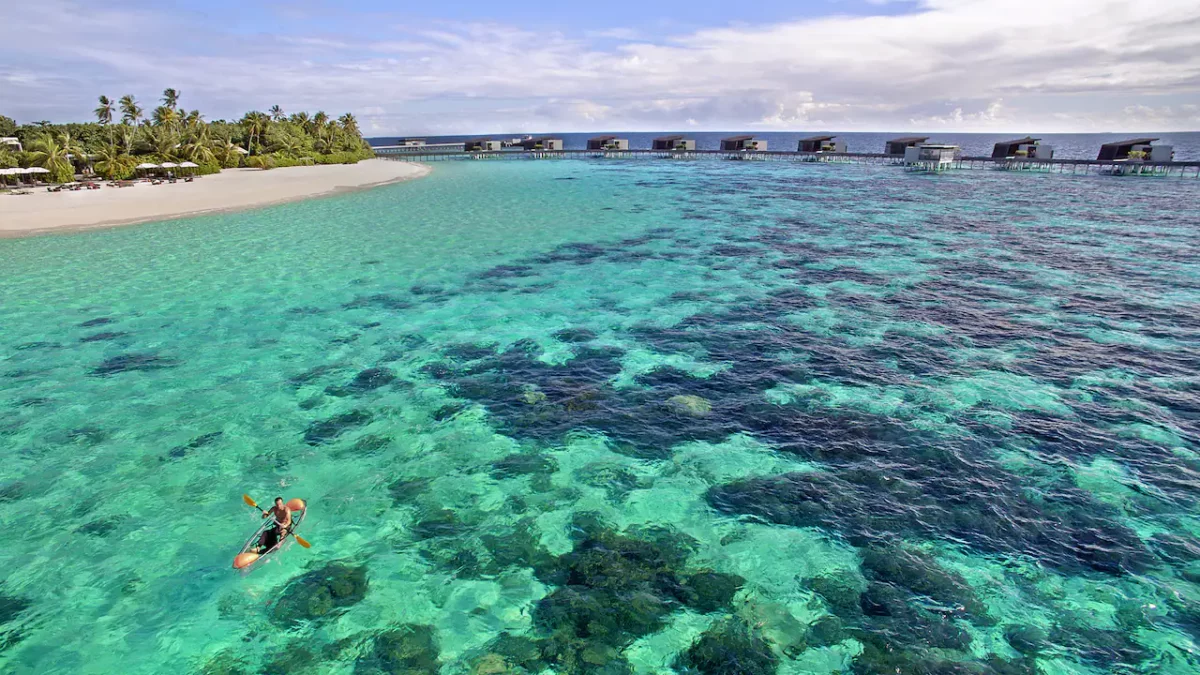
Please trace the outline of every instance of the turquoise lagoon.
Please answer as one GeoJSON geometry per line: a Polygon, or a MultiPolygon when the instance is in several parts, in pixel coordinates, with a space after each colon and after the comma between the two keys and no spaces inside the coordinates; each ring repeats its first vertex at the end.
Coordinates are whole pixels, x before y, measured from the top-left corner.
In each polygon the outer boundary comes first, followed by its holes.
{"type": "Polygon", "coordinates": [[[0,668],[11,673],[523,673],[1200,673],[1200,181],[982,173],[919,176],[884,167],[755,164],[750,162],[568,162],[447,163],[421,181],[270,209],[0,243],[0,668]],[[306,550],[293,545],[248,576],[230,570],[232,556],[259,521],[242,496],[307,498],[306,550]]]}

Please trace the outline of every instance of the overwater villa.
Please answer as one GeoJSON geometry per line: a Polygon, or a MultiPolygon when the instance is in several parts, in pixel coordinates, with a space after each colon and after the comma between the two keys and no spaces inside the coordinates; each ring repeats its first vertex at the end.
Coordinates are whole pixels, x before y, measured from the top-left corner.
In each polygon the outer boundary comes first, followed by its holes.
{"type": "Polygon", "coordinates": [[[1116,161],[1141,160],[1155,162],[1168,162],[1174,160],[1173,146],[1161,145],[1157,146],[1151,145],[1159,138],[1136,138],[1122,141],[1107,143],[1102,145],[1097,158],[1098,161],[1116,161]]]}
{"type": "Polygon", "coordinates": [[[464,145],[464,151],[469,152],[476,152],[481,151],[485,152],[500,151],[502,148],[502,141],[493,139],[481,138],[465,142],[464,145]]]}
{"type": "Polygon", "coordinates": [[[397,140],[396,145],[403,147],[421,147],[426,145],[426,140],[423,138],[401,138],[397,140]]]}
{"type": "Polygon", "coordinates": [[[950,144],[936,144],[923,143],[906,148],[904,154],[904,167],[911,169],[937,172],[952,168],[954,164],[961,156],[961,150],[959,146],[950,144]]]}
{"type": "Polygon", "coordinates": [[[767,142],[764,140],[756,140],[752,135],[740,135],[723,139],[720,144],[720,150],[724,152],[748,151],[767,150],[767,142]]]}
{"type": "Polygon", "coordinates": [[[884,154],[893,155],[905,155],[906,149],[927,142],[930,137],[922,137],[911,136],[895,138],[885,142],[884,154]]]}
{"type": "Polygon", "coordinates": [[[695,139],[688,139],[681,135],[669,135],[655,138],[652,143],[652,150],[661,151],[694,151],[696,147],[695,139]]]}
{"type": "Polygon", "coordinates": [[[563,139],[549,136],[543,136],[524,139],[519,144],[524,150],[559,151],[564,150],[564,144],[563,139]]]}
{"type": "Polygon", "coordinates": [[[992,155],[992,159],[1036,159],[1047,160],[1053,158],[1053,147],[1039,144],[1040,139],[1031,137],[1017,139],[995,143],[992,155]]]}
{"type": "Polygon", "coordinates": [[[604,135],[589,139],[587,143],[587,150],[600,150],[623,151],[629,149],[629,143],[628,139],[619,138],[612,135],[604,135]]]}
{"type": "Polygon", "coordinates": [[[798,146],[798,152],[816,153],[819,152],[842,153],[846,153],[846,146],[844,142],[836,141],[837,136],[833,135],[819,135],[799,140],[798,146]]]}

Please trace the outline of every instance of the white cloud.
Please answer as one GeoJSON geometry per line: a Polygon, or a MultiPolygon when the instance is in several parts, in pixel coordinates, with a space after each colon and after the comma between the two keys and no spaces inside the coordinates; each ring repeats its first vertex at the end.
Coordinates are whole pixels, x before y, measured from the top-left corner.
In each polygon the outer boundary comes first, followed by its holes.
{"type": "Polygon", "coordinates": [[[200,16],[120,9],[69,0],[45,0],[6,7],[0,38],[0,110],[24,119],[86,117],[97,94],[119,95],[131,90],[148,99],[168,85],[182,89],[188,107],[201,107],[214,119],[278,103],[287,109],[380,110],[364,127],[381,133],[484,132],[512,130],[662,129],[687,124],[710,129],[761,128],[1024,130],[1197,128],[1195,105],[1200,99],[1200,2],[1188,0],[921,0],[899,15],[835,16],[775,24],[660,33],[652,44],[620,25],[580,32],[578,36],[533,31],[501,24],[373,22],[367,39],[352,35],[239,36],[200,16]]]}

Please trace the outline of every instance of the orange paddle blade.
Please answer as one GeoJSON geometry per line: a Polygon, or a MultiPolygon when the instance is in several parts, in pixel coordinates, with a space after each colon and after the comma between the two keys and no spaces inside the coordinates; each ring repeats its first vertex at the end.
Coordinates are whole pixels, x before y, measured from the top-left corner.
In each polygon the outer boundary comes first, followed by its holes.
{"type": "Polygon", "coordinates": [[[307,548],[311,548],[311,544],[307,541],[301,537],[297,535],[293,535],[296,540],[302,547],[307,548]]]}
{"type": "Polygon", "coordinates": [[[243,494],[243,499],[246,504],[254,508],[259,508],[255,501],[247,494],[243,494]]]}

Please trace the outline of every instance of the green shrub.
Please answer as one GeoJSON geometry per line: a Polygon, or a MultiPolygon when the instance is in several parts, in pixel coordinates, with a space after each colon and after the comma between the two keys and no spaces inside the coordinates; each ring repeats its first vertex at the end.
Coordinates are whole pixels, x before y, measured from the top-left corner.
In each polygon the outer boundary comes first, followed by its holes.
{"type": "Polygon", "coordinates": [[[42,174],[48,182],[63,183],[67,183],[74,182],[75,176],[74,167],[69,164],[62,166],[57,166],[51,169],[51,173],[47,174],[42,174]]]}

